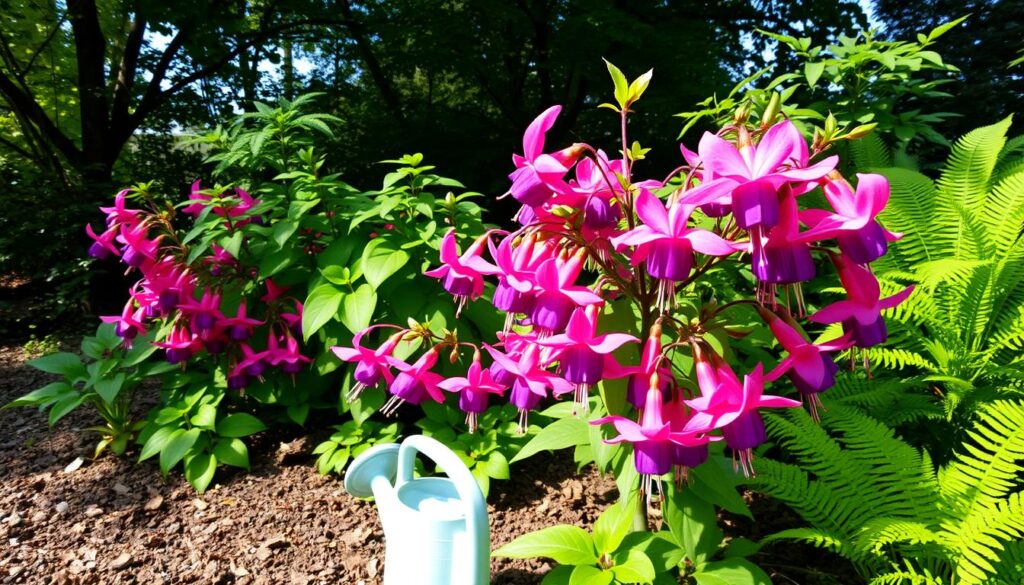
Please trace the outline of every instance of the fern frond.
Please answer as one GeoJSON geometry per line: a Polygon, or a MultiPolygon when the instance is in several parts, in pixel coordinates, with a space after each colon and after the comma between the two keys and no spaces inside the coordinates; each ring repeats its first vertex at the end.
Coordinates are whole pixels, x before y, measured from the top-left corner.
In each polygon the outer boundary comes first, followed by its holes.
{"type": "Polygon", "coordinates": [[[850,151],[856,168],[866,169],[873,168],[884,168],[893,166],[893,160],[891,150],[878,133],[871,133],[863,138],[849,143],[850,151]]]}
{"type": "Polygon", "coordinates": [[[1024,492],[1016,492],[995,506],[972,515],[964,522],[949,527],[948,536],[951,543],[958,549],[959,556],[956,570],[960,585],[974,585],[988,582],[991,575],[997,572],[996,566],[1002,561],[1000,553],[1006,549],[1006,544],[1024,538],[1024,492]]]}
{"type": "Polygon", "coordinates": [[[795,528],[776,532],[761,539],[760,544],[763,545],[782,540],[793,540],[808,543],[818,548],[829,550],[833,552],[840,553],[845,550],[846,545],[842,540],[834,534],[825,531],[812,528],[795,528]]]}
{"type": "Polygon", "coordinates": [[[958,139],[954,145],[949,158],[937,183],[939,190],[943,195],[964,208],[973,209],[984,202],[989,189],[989,182],[1000,153],[1006,141],[1005,135],[1012,121],[1011,116],[995,124],[975,129],[958,139]]]}
{"type": "Polygon", "coordinates": [[[936,365],[919,353],[896,347],[877,346],[868,349],[867,353],[872,364],[879,364],[890,370],[902,370],[909,367],[916,367],[931,372],[937,369],[936,365]]]}
{"type": "Polygon", "coordinates": [[[933,225],[938,206],[937,191],[932,180],[923,174],[905,169],[889,167],[876,170],[887,178],[890,184],[890,198],[885,210],[878,217],[888,229],[905,234],[899,244],[891,247],[889,253],[880,260],[884,265],[910,272],[920,263],[943,257],[946,244],[955,238],[957,226],[947,221],[948,225],[933,225]]]}
{"type": "Polygon", "coordinates": [[[996,401],[982,407],[978,413],[976,422],[968,433],[970,440],[957,455],[955,461],[939,472],[939,482],[940,490],[944,500],[957,517],[968,517],[977,509],[988,509],[1007,494],[1020,486],[1020,474],[1024,469],[1019,463],[1024,459],[1024,402],[996,401]]]}

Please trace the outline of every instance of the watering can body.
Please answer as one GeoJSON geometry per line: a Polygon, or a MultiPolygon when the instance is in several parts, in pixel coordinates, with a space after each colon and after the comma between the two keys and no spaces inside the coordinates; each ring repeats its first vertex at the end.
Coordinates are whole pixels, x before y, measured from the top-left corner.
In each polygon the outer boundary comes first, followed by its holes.
{"type": "Polygon", "coordinates": [[[458,457],[440,442],[424,436],[411,436],[400,444],[380,445],[368,450],[355,459],[345,477],[345,490],[358,497],[375,497],[385,535],[386,551],[384,585],[486,585],[489,581],[489,531],[484,498],[473,476],[458,457]],[[416,453],[421,453],[434,460],[449,477],[412,478],[416,453]]]}

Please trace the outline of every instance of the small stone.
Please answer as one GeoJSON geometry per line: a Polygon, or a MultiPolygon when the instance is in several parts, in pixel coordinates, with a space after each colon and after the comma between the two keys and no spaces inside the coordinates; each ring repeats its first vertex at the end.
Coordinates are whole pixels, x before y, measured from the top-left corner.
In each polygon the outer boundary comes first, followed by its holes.
{"type": "Polygon", "coordinates": [[[64,468],[64,473],[72,473],[78,470],[83,465],[84,461],[83,457],[78,457],[75,459],[64,468]]]}
{"type": "Polygon", "coordinates": [[[124,568],[130,564],[131,560],[131,556],[127,553],[123,553],[115,559],[109,563],[108,567],[112,570],[120,570],[124,568]]]}
{"type": "Polygon", "coordinates": [[[276,535],[263,542],[260,546],[263,548],[267,548],[272,550],[282,548],[289,546],[290,542],[282,535],[276,535]]]}
{"type": "Polygon", "coordinates": [[[44,521],[47,517],[47,513],[44,511],[37,511],[31,518],[32,523],[39,523],[44,521]]]}
{"type": "Polygon", "coordinates": [[[15,527],[20,525],[23,520],[20,515],[16,511],[9,516],[5,519],[10,527],[15,527]]]}
{"type": "Polygon", "coordinates": [[[114,492],[120,495],[126,495],[130,492],[130,488],[119,482],[114,484],[113,488],[112,488],[114,492]]]}
{"type": "Polygon", "coordinates": [[[69,506],[66,501],[62,501],[55,505],[55,509],[58,514],[64,514],[68,510],[69,506]]]}
{"type": "Polygon", "coordinates": [[[94,518],[103,515],[104,511],[99,507],[94,505],[90,505],[85,511],[85,515],[90,518],[94,518]]]}
{"type": "Polygon", "coordinates": [[[242,565],[237,565],[232,561],[230,564],[230,571],[236,578],[245,577],[250,574],[248,570],[242,565]]]}
{"type": "Polygon", "coordinates": [[[257,559],[261,561],[265,561],[273,555],[273,551],[268,548],[264,547],[259,547],[256,551],[255,555],[257,559]]]}
{"type": "Polygon", "coordinates": [[[367,573],[370,578],[374,578],[378,575],[379,569],[379,563],[378,559],[374,558],[367,565],[367,573]]]}
{"type": "Polygon", "coordinates": [[[209,504],[205,501],[199,498],[195,498],[191,501],[196,509],[201,511],[205,510],[209,508],[209,504]]]}
{"type": "Polygon", "coordinates": [[[160,495],[156,495],[151,497],[144,506],[144,510],[149,511],[155,511],[159,509],[162,505],[164,501],[163,497],[160,495]]]}

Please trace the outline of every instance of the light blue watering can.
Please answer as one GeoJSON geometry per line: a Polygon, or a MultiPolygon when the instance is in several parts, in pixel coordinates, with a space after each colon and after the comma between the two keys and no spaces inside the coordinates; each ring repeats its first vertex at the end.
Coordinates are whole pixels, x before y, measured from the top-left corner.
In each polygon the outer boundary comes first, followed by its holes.
{"type": "Polygon", "coordinates": [[[490,538],[485,500],[477,483],[469,470],[453,452],[437,440],[420,435],[407,437],[401,444],[379,445],[364,452],[353,461],[344,479],[345,489],[355,497],[375,497],[385,535],[385,556],[384,585],[486,585],[489,581],[490,538]],[[449,477],[413,478],[413,468],[417,452],[422,453],[440,466],[449,477]]]}

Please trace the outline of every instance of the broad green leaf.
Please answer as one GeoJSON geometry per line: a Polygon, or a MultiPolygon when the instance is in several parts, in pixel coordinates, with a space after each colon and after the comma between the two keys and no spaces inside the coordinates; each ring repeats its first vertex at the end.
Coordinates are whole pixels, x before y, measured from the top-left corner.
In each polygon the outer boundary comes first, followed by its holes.
{"type": "Polygon", "coordinates": [[[746,560],[738,558],[730,558],[722,561],[718,561],[704,565],[693,576],[698,585],[771,585],[771,580],[763,570],[746,560]]]}
{"type": "Polygon", "coordinates": [[[616,580],[622,583],[632,584],[637,583],[649,583],[654,580],[656,573],[655,568],[653,564],[646,554],[637,550],[630,550],[626,561],[611,568],[616,580]]]}
{"type": "Polygon", "coordinates": [[[542,451],[561,449],[582,444],[589,443],[589,426],[586,421],[572,417],[558,420],[545,427],[514,456],[511,463],[523,460],[542,451]]]}
{"type": "Polygon", "coordinates": [[[607,508],[597,519],[592,529],[594,542],[598,554],[611,553],[617,550],[625,537],[630,531],[634,515],[638,512],[637,500],[634,496],[621,499],[613,505],[607,508]]]}
{"type": "Polygon", "coordinates": [[[71,394],[67,394],[53,405],[50,410],[48,419],[49,425],[53,425],[80,405],[85,400],[86,396],[76,392],[71,394]]]}
{"type": "Polygon", "coordinates": [[[146,438],[139,456],[139,462],[143,461],[161,452],[174,435],[175,431],[180,430],[174,426],[160,426],[153,434],[146,438]]]}
{"type": "Polygon", "coordinates": [[[805,75],[808,85],[814,87],[824,71],[825,64],[821,62],[806,62],[804,68],[805,75]]]}
{"type": "Polygon", "coordinates": [[[232,466],[249,469],[249,457],[246,444],[238,438],[222,438],[216,442],[213,449],[213,453],[219,462],[232,466]]]}
{"type": "Polygon", "coordinates": [[[307,340],[315,333],[338,314],[339,308],[344,297],[344,293],[331,284],[324,284],[315,288],[308,296],[303,306],[302,327],[305,340],[307,340]]]}
{"type": "Polygon", "coordinates": [[[575,567],[569,579],[569,585],[609,585],[614,580],[614,576],[612,572],[603,570],[597,567],[589,565],[580,565],[575,567]]]}
{"type": "Polygon", "coordinates": [[[202,431],[198,429],[191,429],[187,431],[178,428],[172,435],[166,445],[161,451],[159,461],[161,471],[165,475],[184,457],[197,441],[202,431]]]}
{"type": "Polygon", "coordinates": [[[84,375],[84,367],[79,357],[73,353],[65,352],[58,352],[28,361],[27,364],[37,369],[49,373],[58,374],[70,378],[80,375],[84,375]]]}
{"type": "Polygon", "coordinates": [[[235,413],[224,418],[216,424],[216,433],[222,437],[243,437],[251,435],[264,430],[267,428],[265,424],[255,417],[246,413],[235,413]]]}
{"type": "Polygon", "coordinates": [[[541,582],[541,585],[568,585],[570,577],[571,577],[574,567],[561,565],[556,567],[547,573],[541,582]]]}
{"type": "Polygon", "coordinates": [[[507,459],[504,454],[499,451],[492,451],[486,463],[487,473],[491,478],[505,480],[509,479],[509,464],[507,459]]]}
{"type": "Polygon", "coordinates": [[[716,512],[714,506],[697,496],[688,488],[678,489],[670,485],[669,490],[670,496],[666,502],[664,517],[675,540],[681,545],[687,556],[694,564],[701,564],[713,555],[721,542],[723,535],[717,524],[716,512]]]}
{"type": "Polygon", "coordinates": [[[570,565],[583,565],[594,564],[597,560],[591,535],[580,527],[567,525],[558,525],[520,536],[492,553],[494,557],[525,558],[544,557],[552,559],[561,564],[570,565]]]}
{"type": "Polygon", "coordinates": [[[119,373],[112,378],[105,378],[96,382],[93,387],[94,391],[108,404],[113,404],[121,390],[124,384],[126,377],[124,373],[119,373]]]}
{"type": "Polygon", "coordinates": [[[637,78],[630,84],[629,91],[629,99],[632,103],[638,101],[649,85],[653,74],[653,68],[637,78]]]}
{"type": "Polygon", "coordinates": [[[627,102],[629,97],[629,85],[622,71],[614,65],[605,59],[606,66],[613,81],[614,87],[614,93],[616,100],[621,108],[625,108],[627,102]]]}
{"type": "Polygon", "coordinates": [[[185,468],[185,475],[187,480],[198,493],[202,494],[206,491],[214,476],[217,465],[217,460],[216,456],[206,453],[201,453],[190,459],[185,468]]]}
{"type": "Polygon", "coordinates": [[[357,288],[354,292],[345,296],[341,307],[341,322],[354,334],[363,330],[370,325],[377,302],[377,295],[372,286],[365,283],[357,288]]]}
{"type": "Polygon", "coordinates": [[[689,470],[689,474],[694,479],[690,487],[699,497],[732,513],[743,515],[752,519],[753,517],[747,505],[737,490],[735,479],[723,470],[722,466],[718,464],[719,456],[712,456],[706,463],[689,470]]]}
{"type": "Polygon", "coordinates": [[[217,411],[216,407],[210,404],[205,404],[200,406],[195,415],[192,416],[191,421],[192,425],[207,430],[214,430],[216,421],[217,411]]]}
{"type": "Polygon", "coordinates": [[[361,259],[361,268],[365,279],[374,289],[378,288],[382,283],[399,270],[409,261],[410,257],[409,253],[395,246],[388,238],[382,236],[371,240],[364,250],[361,259]]]}
{"type": "Polygon", "coordinates": [[[3,406],[3,408],[8,408],[26,406],[37,406],[51,401],[61,394],[72,391],[72,387],[65,382],[55,382],[28,393],[3,406]]]}

